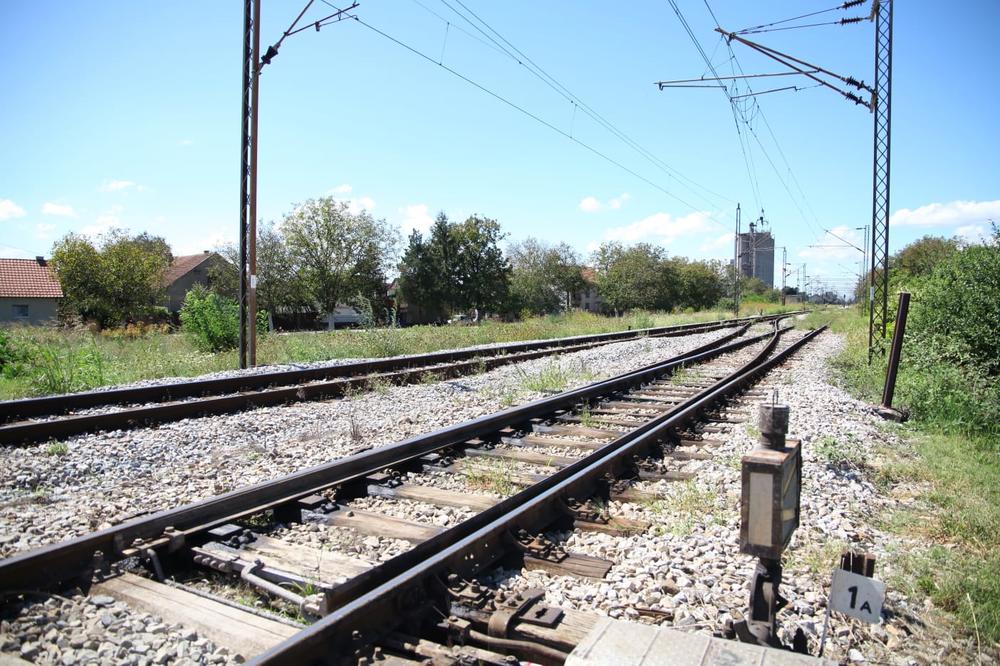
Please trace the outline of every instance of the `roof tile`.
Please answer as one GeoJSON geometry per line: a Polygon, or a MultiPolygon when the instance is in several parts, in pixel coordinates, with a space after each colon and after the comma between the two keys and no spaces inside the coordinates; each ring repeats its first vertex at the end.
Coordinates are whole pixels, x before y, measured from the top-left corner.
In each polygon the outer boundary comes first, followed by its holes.
{"type": "Polygon", "coordinates": [[[0,297],[15,298],[63,298],[63,293],[56,274],[51,266],[33,259],[12,259],[0,258],[0,297]]]}

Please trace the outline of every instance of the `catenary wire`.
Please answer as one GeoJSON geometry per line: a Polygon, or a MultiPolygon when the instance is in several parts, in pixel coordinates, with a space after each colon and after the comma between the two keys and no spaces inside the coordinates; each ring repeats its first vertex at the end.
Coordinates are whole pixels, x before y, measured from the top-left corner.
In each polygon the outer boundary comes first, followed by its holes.
{"type": "Polygon", "coordinates": [[[691,188],[697,188],[714,197],[733,203],[734,200],[686,176],[634,140],[553,77],[460,0],[453,0],[493,35],[486,32],[470,18],[457,9],[447,0],[440,1],[499,48],[503,50],[508,56],[565,99],[581,110],[593,120],[658,168],[694,194],[713,206],[717,204],[706,200],[705,196],[691,188]]]}
{"type": "MultiPolygon", "coordinates": [[[[588,144],[578,139],[523,107],[448,66],[441,63],[425,53],[368,23],[356,15],[349,15],[354,21],[425,60],[444,69],[454,76],[516,110],[551,130],[577,144],[597,156],[642,181],[692,210],[696,212],[704,212],[684,199],[671,192],[662,186],[588,144]]],[[[728,231],[728,227],[710,214],[706,214],[706,218],[728,231]]],[[[324,0],[325,5],[329,3],[324,0]]]]}

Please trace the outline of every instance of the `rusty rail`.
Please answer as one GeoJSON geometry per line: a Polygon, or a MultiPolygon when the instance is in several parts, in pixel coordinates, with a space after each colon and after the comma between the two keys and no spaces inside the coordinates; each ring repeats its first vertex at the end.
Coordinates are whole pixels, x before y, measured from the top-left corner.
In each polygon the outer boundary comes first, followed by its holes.
{"type": "Polygon", "coordinates": [[[336,663],[352,653],[357,647],[375,641],[401,619],[408,617],[433,618],[450,615],[449,600],[442,601],[443,576],[448,573],[470,576],[495,562],[509,550],[512,533],[519,529],[539,531],[563,515],[566,498],[588,496],[598,489],[602,479],[638,451],[653,444],[707,408],[743,390],[824,330],[825,326],[810,333],[769,359],[782,331],[776,330],[768,345],[750,363],[660,417],[611,442],[592,454],[475,516],[348,582],[343,605],[310,627],[254,659],[252,664],[336,663]]]}

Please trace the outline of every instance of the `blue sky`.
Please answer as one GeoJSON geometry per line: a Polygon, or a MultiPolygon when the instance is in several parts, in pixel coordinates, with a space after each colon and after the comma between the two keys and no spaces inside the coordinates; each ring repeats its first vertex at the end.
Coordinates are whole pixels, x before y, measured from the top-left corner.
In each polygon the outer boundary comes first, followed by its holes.
{"type": "MultiPolygon", "coordinates": [[[[857,271],[860,253],[841,244],[823,233],[828,228],[858,245],[871,215],[871,115],[827,90],[818,88],[759,96],[744,158],[729,104],[719,90],[658,90],[653,81],[701,76],[707,68],[668,2],[496,2],[444,0],[368,0],[353,11],[360,19],[431,57],[432,63],[352,20],[291,36],[261,78],[259,213],[264,220],[277,220],[304,199],[328,195],[344,198],[403,229],[425,228],[439,209],[458,219],[475,212],[498,219],[512,240],[533,236],[552,242],[566,241],[585,253],[605,239],[655,242],[674,254],[698,258],[729,258],[736,202],[744,209],[744,225],[763,208],[779,246],[786,244],[790,263],[806,263],[810,274],[836,287],[857,271]],[[454,10],[474,12],[564,87],[657,159],[653,164],[485,39],[454,10]],[[438,66],[439,61],[555,127],[549,128],[438,66]]],[[[95,234],[114,226],[164,235],[179,255],[235,240],[238,226],[241,2],[7,2],[0,5],[0,80],[4,100],[0,112],[0,257],[48,255],[54,240],[70,231],[95,234]]],[[[1000,216],[1000,134],[996,129],[1000,2],[898,3],[894,36],[892,250],[927,233],[976,239],[1000,216]]],[[[872,81],[873,25],[829,26],[752,35],[756,40],[846,75],[872,81]]],[[[677,0],[678,6],[719,71],[774,72],[780,67],[736,44],[734,63],[703,0],[677,0]]],[[[724,27],[738,29],[832,7],[833,2],[713,2],[708,3],[724,27]]],[[[302,8],[305,0],[263,0],[262,44],[274,43],[302,8]]],[[[868,13],[869,6],[819,15],[810,22],[868,13]]],[[[332,11],[318,0],[303,20],[318,20],[332,11]]],[[[754,81],[755,91],[774,87],[769,81],[754,81]]]]}

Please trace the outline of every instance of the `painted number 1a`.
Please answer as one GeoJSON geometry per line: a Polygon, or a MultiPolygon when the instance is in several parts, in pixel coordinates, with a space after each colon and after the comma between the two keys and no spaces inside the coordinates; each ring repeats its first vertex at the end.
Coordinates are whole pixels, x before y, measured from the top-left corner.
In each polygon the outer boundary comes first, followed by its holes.
{"type": "MultiPolygon", "coordinates": [[[[858,586],[852,586],[847,589],[851,596],[850,603],[850,608],[852,609],[857,608],[857,600],[858,586]]],[[[869,612],[867,613],[872,613],[872,610],[868,602],[869,601],[864,601],[861,606],[859,610],[869,612]]]]}

